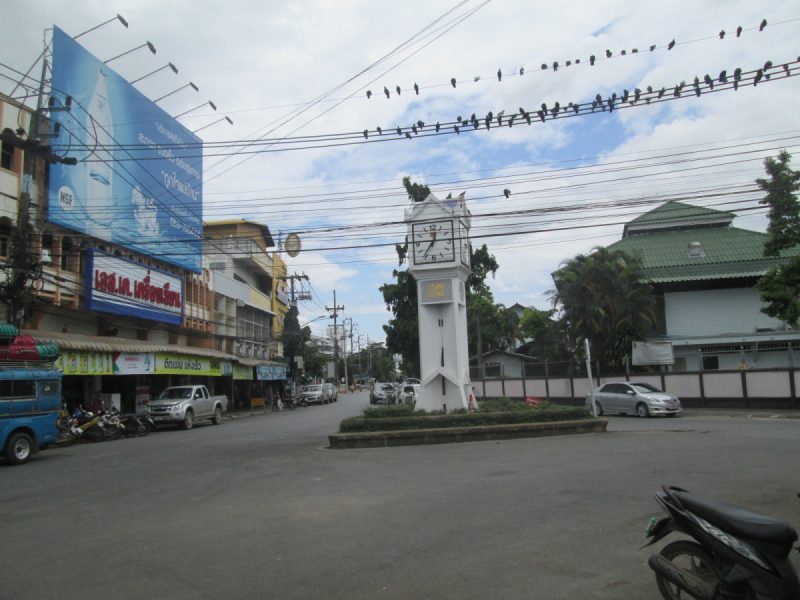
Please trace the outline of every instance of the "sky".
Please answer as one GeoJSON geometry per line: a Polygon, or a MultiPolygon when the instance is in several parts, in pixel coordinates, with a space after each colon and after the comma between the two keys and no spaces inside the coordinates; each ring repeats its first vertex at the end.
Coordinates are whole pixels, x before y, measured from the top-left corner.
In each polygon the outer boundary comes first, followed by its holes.
{"type": "Polygon", "coordinates": [[[101,61],[151,41],[158,53],[140,50],[110,63],[129,82],[171,62],[180,73],[163,70],[135,85],[152,100],[193,82],[200,91],[185,88],[158,103],[172,116],[213,101],[178,120],[204,140],[204,220],[247,218],[266,224],[277,241],[296,231],[304,248],[296,258],[283,255],[291,273],[308,274],[313,300],[300,303],[301,319],[322,335],[332,323],[327,306],[345,306],[338,319],[352,319],[354,335],[363,343],[385,340],[383,326],[391,318],[379,289],[399,266],[394,245],[405,240],[404,210],[409,204],[401,178],[428,185],[439,199],[465,192],[472,218],[471,243],[486,244],[501,266],[489,283],[496,302],[550,309],[551,273],[565,260],[620,239],[624,223],[671,199],[738,213],[734,226],[765,232],[768,220],[753,180],[763,175],[763,160],[785,148],[795,154],[800,139],[799,80],[776,67],[770,80],[732,90],[718,84],[720,70],[751,72],[770,62],[800,73],[800,5],[790,1],[693,0],[654,3],[624,0],[535,3],[521,0],[409,1],[398,3],[352,0],[287,2],[231,0],[223,4],[206,0],[22,1],[0,0],[0,93],[11,93],[16,70],[26,73],[42,51],[45,30],[55,24],[73,37],[120,14],[130,27],[115,20],[78,40],[101,61]],[[615,110],[540,121],[536,110],[592,102],[599,94],[604,101],[616,93],[615,110]],[[620,103],[624,91],[645,90],[667,88],[663,102],[620,103]],[[694,94],[693,81],[708,74],[717,85],[715,93],[694,94]],[[339,142],[298,140],[302,136],[332,136],[351,134],[339,142]],[[286,140],[282,144],[234,145],[257,138],[286,140]],[[518,116],[510,128],[507,119],[522,108],[532,116],[531,126],[518,116]],[[475,114],[482,127],[452,125],[475,114]],[[420,121],[426,123],[417,135],[408,128],[420,121]],[[680,100],[672,91],[685,80],[680,100]],[[492,128],[484,126],[489,111],[493,112],[492,128]]]}

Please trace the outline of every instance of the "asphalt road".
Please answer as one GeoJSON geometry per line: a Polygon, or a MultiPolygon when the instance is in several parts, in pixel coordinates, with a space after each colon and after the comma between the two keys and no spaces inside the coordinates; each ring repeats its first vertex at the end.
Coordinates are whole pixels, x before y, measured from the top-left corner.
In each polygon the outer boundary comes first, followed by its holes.
{"type": "Polygon", "coordinates": [[[799,420],[686,415],[675,419],[610,418],[609,433],[514,441],[364,450],[327,450],[327,436],[342,418],[359,413],[368,403],[368,394],[340,395],[338,403],[223,421],[222,426],[200,425],[190,431],[163,428],[148,437],[49,449],[19,468],[0,464],[0,599],[246,599],[255,598],[428,599],[619,598],[645,600],[660,598],[646,560],[652,549],[641,550],[648,519],[661,513],[651,495],[663,483],[678,485],[783,519],[800,529],[799,420]]]}

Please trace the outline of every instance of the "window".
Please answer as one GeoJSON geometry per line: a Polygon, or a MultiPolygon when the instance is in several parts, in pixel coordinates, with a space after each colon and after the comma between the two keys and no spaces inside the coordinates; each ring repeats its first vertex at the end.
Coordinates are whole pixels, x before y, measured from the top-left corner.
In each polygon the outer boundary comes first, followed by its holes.
{"type": "Polygon", "coordinates": [[[3,222],[0,222],[0,256],[9,256],[11,233],[11,229],[4,218],[3,222]]]}
{"type": "Polygon", "coordinates": [[[719,370],[719,356],[703,356],[703,370],[719,370]]]}
{"type": "Polygon", "coordinates": [[[73,250],[73,246],[72,241],[70,237],[64,237],[62,240],[62,245],[60,261],[61,267],[64,270],[69,270],[70,265],[69,264],[70,255],[73,250]]]}
{"type": "Polygon", "coordinates": [[[226,262],[211,262],[210,265],[210,269],[213,270],[225,270],[226,266],[226,262]]]}
{"type": "Polygon", "coordinates": [[[8,170],[13,170],[14,146],[9,143],[4,141],[2,144],[2,150],[0,154],[0,168],[8,170]]]}

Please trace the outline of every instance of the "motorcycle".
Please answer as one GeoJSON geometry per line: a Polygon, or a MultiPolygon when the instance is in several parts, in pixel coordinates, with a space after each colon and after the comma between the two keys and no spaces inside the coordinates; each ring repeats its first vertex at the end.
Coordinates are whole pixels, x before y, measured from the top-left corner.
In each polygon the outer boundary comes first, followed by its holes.
{"type": "Polygon", "coordinates": [[[64,447],[71,445],[79,438],[85,438],[93,442],[102,442],[106,437],[105,431],[100,424],[102,421],[102,415],[97,415],[77,409],[73,415],[64,419],[56,441],[54,442],[57,446],[64,447]]]}
{"type": "Polygon", "coordinates": [[[123,434],[127,437],[142,436],[146,436],[155,428],[155,424],[148,412],[141,414],[123,414],[118,417],[123,429],[123,434]]]}
{"type": "Polygon", "coordinates": [[[294,410],[297,406],[304,407],[308,407],[309,405],[307,400],[302,397],[298,399],[292,396],[290,396],[280,399],[280,405],[278,400],[273,400],[272,405],[272,410],[276,411],[280,410],[281,406],[286,409],[290,410],[294,410]]]}
{"type": "Polygon", "coordinates": [[[649,558],[648,565],[655,573],[658,588],[664,600],[677,600],[689,596],[701,600],[718,600],[738,598],[745,600],[790,600],[800,598],[800,580],[789,558],[793,543],[797,541],[799,535],[791,525],[777,519],[757,514],[727,503],[695,494],[674,486],[662,486],[662,491],[656,492],[655,499],[669,516],[658,521],[652,517],[645,536],[652,539],[644,547],[654,544],[674,531],[692,537],[695,541],[677,541],[667,545],[658,553],[649,558]]]}

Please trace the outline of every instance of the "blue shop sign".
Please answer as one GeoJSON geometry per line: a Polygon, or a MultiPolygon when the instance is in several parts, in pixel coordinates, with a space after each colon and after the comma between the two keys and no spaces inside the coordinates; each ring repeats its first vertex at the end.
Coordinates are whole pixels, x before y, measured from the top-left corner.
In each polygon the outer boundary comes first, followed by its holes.
{"type": "Polygon", "coordinates": [[[281,380],[286,379],[286,366],[257,366],[257,380],[281,380]]]}

